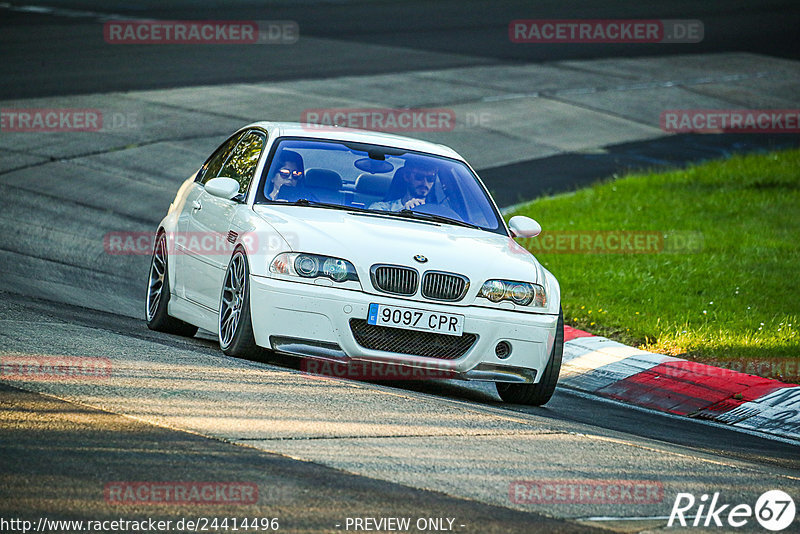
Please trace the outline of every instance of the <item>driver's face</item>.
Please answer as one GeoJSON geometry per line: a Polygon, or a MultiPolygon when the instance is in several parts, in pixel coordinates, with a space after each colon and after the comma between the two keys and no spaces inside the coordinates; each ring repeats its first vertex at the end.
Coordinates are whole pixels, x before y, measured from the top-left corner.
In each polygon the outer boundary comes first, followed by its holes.
{"type": "Polygon", "coordinates": [[[297,181],[303,174],[295,163],[291,161],[284,163],[276,172],[273,178],[274,187],[277,191],[282,186],[287,184],[290,185],[296,185],[297,181]]]}
{"type": "Polygon", "coordinates": [[[418,169],[412,168],[406,176],[406,181],[409,194],[415,198],[424,198],[430,191],[436,179],[436,173],[432,170],[418,169]]]}

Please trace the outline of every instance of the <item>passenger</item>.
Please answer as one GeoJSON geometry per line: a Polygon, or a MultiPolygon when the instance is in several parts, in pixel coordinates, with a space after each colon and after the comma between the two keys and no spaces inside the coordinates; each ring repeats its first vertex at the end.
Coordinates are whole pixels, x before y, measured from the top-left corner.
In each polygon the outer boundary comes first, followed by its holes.
{"type": "Polygon", "coordinates": [[[299,153],[288,150],[284,150],[278,155],[278,160],[275,166],[276,170],[272,177],[271,181],[267,187],[271,186],[271,190],[265,196],[270,200],[276,200],[282,186],[297,187],[301,186],[304,173],[304,163],[302,157],[299,153]]]}
{"type": "Polygon", "coordinates": [[[398,172],[402,172],[402,178],[403,182],[402,195],[397,198],[390,198],[383,201],[371,203],[369,209],[384,211],[399,211],[405,209],[411,209],[424,204],[437,178],[437,171],[435,166],[421,159],[408,159],[405,164],[398,172]]]}

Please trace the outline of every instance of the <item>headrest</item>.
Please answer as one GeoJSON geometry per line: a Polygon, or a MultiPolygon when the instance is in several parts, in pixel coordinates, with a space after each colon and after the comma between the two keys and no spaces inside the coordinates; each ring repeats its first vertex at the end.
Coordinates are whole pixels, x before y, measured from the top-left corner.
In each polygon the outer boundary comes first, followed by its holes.
{"type": "Polygon", "coordinates": [[[308,169],[305,173],[305,186],[311,189],[320,189],[339,190],[342,186],[342,180],[339,174],[331,170],[315,168],[316,169],[308,169]]]}
{"type": "Polygon", "coordinates": [[[357,193],[374,196],[382,197],[388,189],[391,182],[391,178],[385,175],[376,175],[367,173],[363,173],[357,177],[355,184],[355,189],[357,193]]]}

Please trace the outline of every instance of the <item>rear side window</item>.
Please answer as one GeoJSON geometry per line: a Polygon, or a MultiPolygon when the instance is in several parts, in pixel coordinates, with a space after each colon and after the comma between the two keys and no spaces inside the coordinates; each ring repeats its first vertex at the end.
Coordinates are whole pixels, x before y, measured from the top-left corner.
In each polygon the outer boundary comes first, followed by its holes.
{"type": "Polygon", "coordinates": [[[242,132],[231,137],[216,150],[203,167],[200,183],[204,184],[212,178],[217,177],[219,172],[229,157],[244,133],[242,132]]]}
{"type": "Polygon", "coordinates": [[[263,133],[255,131],[251,131],[236,145],[227,161],[217,175],[221,177],[228,177],[236,180],[240,185],[239,190],[240,194],[246,192],[253,177],[261,154],[265,145],[266,139],[263,133]]]}

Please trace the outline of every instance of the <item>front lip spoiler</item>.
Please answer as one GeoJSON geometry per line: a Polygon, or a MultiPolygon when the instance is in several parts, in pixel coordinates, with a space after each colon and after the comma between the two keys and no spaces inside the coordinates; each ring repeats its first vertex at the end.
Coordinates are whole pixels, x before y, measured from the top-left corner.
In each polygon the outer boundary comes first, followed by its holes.
{"type": "MultiPolygon", "coordinates": [[[[299,357],[345,364],[357,361],[371,361],[360,358],[352,358],[345,353],[338,344],[298,338],[271,336],[270,340],[273,351],[299,357]]],[[[451,379],[470,381],[482,381],[512,383],[534,383],[537,374],[537,370],[487,363],[483,363],[464,373],[453,373],[451,379]]],[[[397,363],[396,367],[413,368],[412,366],[397,363]]]]}
{"type": "Polygon", "coordinates": [[[508,366],[496,365],[488,363],[482,363],[461,375],[463,380],[478,381],[485,381],[511,383],[534,383],[537,372],[535,369],[531,369],[508,366]]]}
{"type": "Polygon", "coordinates": [[[330,342],[323,342],[298,338],[271,336],[270,341],[274,351],[295,356],[343,363],[348,363],[351,359],[345,353],[338,344],[330,342]]]}

